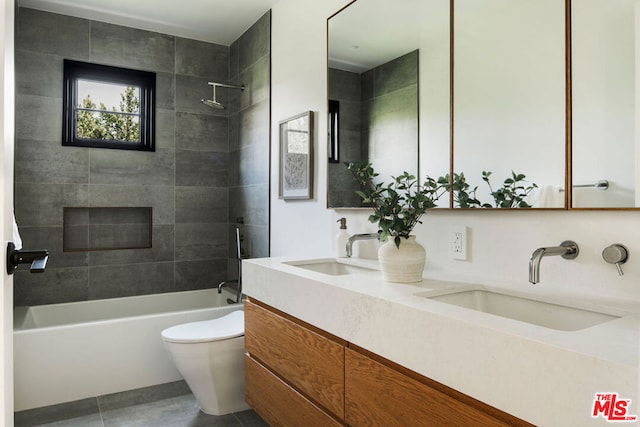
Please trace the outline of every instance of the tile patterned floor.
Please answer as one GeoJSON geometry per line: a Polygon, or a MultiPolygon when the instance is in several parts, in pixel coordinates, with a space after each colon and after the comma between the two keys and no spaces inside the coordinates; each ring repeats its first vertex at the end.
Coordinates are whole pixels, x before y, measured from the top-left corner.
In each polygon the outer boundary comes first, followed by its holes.
{"type": "Polygon", "coordinates": [[[81,400],[73,402],[18,412],[15,413],[15,427],[47,426],[46,427],[203,427],[269,427],[253,410],[220,416],[207,415],[198,410],[198,406],[186,383],[180,381],[172,383],[81,400]]]}

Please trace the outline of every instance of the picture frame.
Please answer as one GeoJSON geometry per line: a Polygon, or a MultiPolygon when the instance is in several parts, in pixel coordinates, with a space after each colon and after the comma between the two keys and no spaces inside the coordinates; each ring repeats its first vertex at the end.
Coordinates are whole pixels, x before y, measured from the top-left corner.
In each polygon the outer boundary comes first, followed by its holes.
{"type": "Polygon", "coordinates": [[[314,114],[311,110],[287,119],[280,122],[279,136],[280,140],[280,170],[279,197],[284,200],[311,199],[313,194],[314,128],[314,114]]]}

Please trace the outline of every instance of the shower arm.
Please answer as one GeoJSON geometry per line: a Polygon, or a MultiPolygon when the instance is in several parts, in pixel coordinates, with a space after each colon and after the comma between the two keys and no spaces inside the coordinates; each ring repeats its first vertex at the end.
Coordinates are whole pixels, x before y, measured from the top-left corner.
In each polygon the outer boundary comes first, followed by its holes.
{"type": "Polygon", "coordinates": [[[243,85],[240,86],[227,84],[215,82],[208,82],[208,85],[212,86],[214,89],[215,91],[215,87],[222,87],[227,88],[238,89],[242,91],[245,89],[245,86],[243,85]]]}
{"type": "Polygon", "coordinates": [[[221,87],[233,89],[238,89],[244,92],[245,86],[237,86],[223,83],[213,82],[207,82],[212,88],[212,100],[201,99],[201,102],[208,106],[216,108],[225,109],[225,106],[218,102],[216,92],[216,87],[221,87]]]}

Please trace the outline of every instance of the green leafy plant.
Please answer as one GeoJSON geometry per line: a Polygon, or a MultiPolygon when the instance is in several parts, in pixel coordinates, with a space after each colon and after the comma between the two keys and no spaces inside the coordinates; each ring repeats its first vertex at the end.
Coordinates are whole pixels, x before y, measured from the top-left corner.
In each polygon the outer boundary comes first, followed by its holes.
{"type": "Polygon", "coordinates": [[[119,105],[119,110],[114,106],[109,110],[102,101],[98,107],[88,94],[82,101],[82,108],[89,110],[78,111],[77,126],[77,136],[81,138],[105,140],[113,140],[135,142],[140,141],[140,126],[137,120],[130,114],[120,114],[123,113],[138,113],[140,108],[140,102],[133,87],[127,87],[124,92],[120,94],[121,99],[119,105]],[[100,110],[100,112],[90,111],[91,110],[100,110]]]}
{"type": "Polygon", "coordinates": [[[421,223],[420,218],[427,210],[436,206],[436,202],[443,193],[447,191],[443,183],[428,177],[422,185],[418,185],[418,181],[415,176],[406,172],[396,177],[391,177],[393,181],[387,184],[373,182],[378,175],[370,163],[365,162],[349,162],[345,163],[360,185],[361,190],[356,192],[362,199],[363,203],[370,206],[374,209],[374,213],[368,217],[370,222],[377,223],[380,229],[380,239],[385,240],[389,237],[393,237],[395,245],[399,248],[402,238],[408,238],[416,224],[421,223]]]}
{"type": "Polygon", "coordinates": [[[461,208],[529,208],[532,206],[525,200],[531,191],[538,187],[535,183],[527,184],[526,177],[524,174],[518,174],[512,171],[510,177],[504,180],[503,184],[500,188],[494,189],[490,181],[492,172],[488,171],[482,171],[482,179],[488,186],[495,205],[481,202],[477,197],[476,193],[478,188],[477,186],[472,188],[467,182],[464,173],[454,173],[454,179],[450,183],[448,174],[442,177],[438,178],[438,182],[446,183],[445,186],[447,190],[452,190],[455,205],[461,208]]]}

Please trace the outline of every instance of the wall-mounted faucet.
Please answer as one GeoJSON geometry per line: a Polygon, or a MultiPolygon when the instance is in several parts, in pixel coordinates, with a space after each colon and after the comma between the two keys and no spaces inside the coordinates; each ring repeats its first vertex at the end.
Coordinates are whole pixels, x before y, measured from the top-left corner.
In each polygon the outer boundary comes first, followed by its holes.
{"type": "Polygon", "coordinates": [[[354,242],[359,240],[378,239],[379,239],[379,233],[367,233],[365,234],[355,234],[350,236],[347,241],[346,246],[346,256],[351,258],[352,254],[352,247],[354,242]]]}
{"type": "Polygon", "coordinates": [[[574,259],[578,256],[579,250],[578,245],[572,241],[565,241],[556,247],[544,247],[536,249],[531,256],[529,263],[529,282],[536,285],[540,279],[540,265],[541,261],[544,256],[554,256],[559,255],[566,259],[574,259]]]}
{"type": "Polygon", "coordinates": [[[17,249],[12,241],[7,244],[6,261],[6,266],[7,274],[12,275],[17,268],[19,264],[30,264],[30,273],[40,273],[44,272],[47,264],[49,254],[48,250],[29,250],[17,249]]]}

